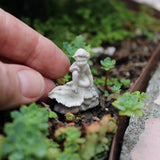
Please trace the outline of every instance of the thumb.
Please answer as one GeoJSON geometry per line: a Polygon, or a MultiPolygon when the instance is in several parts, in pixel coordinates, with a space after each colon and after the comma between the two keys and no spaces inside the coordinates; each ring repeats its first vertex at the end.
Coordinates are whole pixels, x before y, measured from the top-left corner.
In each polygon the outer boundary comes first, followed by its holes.
{"type": "Polygon", "coordinates": [[[0,94],[1,92],[0,99],[0,110],[4,109],[11,108],[18,106],[22,104],[27,104],[37,100],[44,94],[45,90],[45,81],[42,75],[34,70],[28,67],[21,65],[5,64],[1,62],[0,63],[0,94]]]}

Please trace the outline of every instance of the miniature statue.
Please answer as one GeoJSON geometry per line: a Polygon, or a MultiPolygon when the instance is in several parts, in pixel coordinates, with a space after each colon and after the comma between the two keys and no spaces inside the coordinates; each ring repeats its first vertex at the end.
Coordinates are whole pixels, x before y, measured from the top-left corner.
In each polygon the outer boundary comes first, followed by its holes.
{"type": "Polygon", "coordinates": [[[70,70],[72,73],[72,81],[69,82],[62,86],[58,86],[55,88],[48,94],[49,98],[53,99],[54,97],[58,103],[54,105],[54,110],[60,113],[64,114],[68,112],[77,113],[81,111],[84,111],[97,106],[99,104],[98,95],[94,87],[93,86],[93,78],[90,69],[89,65],[87,64],[89,57],[90,59],[90,54],[85,50],[81,48],[75,52],[75,53],[73,57],[76,61],[71,65],[70,70]]]}

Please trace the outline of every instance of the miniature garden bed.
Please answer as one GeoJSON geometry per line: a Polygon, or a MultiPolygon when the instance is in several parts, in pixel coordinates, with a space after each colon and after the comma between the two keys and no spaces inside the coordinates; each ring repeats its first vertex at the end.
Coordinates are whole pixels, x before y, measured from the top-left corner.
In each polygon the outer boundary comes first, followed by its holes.
{"type": "MultiPolygon", "coordinates": [[[[151,43],[153,41],[141,37],[125,44],[124,47],[119,48],[113,57],[110,58],[114,59],[113,58],[117,60],[116,66],[111,72],[109,76],[118,78],[119,79],[123,77],[131,79],[131,87],[126,87],[122,88],[122,93],[129,91],[131,92],[136,91],[144,91],[152,74],[160,59],[160,47],[157,48],[155,52],[153,52],[156,45],[151,43]],[[149,50],[148,52],[143,52],[143,47],[148,46],[149,50]],[[134,51],[133,45],[136,41],[136,45],[140,44],[141,48],[136,46],[134,51]]],[[[67,126],[74,126],[78,127],[81,131],[83,136],[84,132],[84,128],[91,124],[95,124],[101,120],[103,116],[109,114],[116,119],[118,128],[115,134],[116,135],[112,134],[108,135],[112,138],[112,144],[109,153],[109,157],[105,159],[114,160],[118,160],[120,155],[121,147],[123,140],[123,136],[127,126],[128,126],[129,118],[124,116],[118,116],[118,110],[112,106],[111,102],[112,103],[114,99],[105,97],[103,92],[104,86],[98,83],[97,88],[100,95],[100,104],[95,108],[86,111],[81,113],[75,114],[76,117],[79,117],[73,122],[67,122],[64,115],[58,113],[58,120],[50,119],[49,124],[50,125],[49,130],[50,136],[49,134],[49,139],[55,139],[54,134],[56,129],[67,126]]],[[[91,67],[97,69],[99,75],[94,75],[94,79],[99,78],[106,73],[102,70],[99,62],[107,56],[102,54],[102,55],[95,56],[92,60],[91,67]]],[[[8,121],[9,116],[5,116],[4,112],[0,112],[1,120],[1,134],[3,129],[3,124],[8,121]]],[[[52,101],[48,108],[52,109],[56,101],[52,101]]],[[[43,106],[47,107],[49,106],[41,102],[40,102],[43,106]]],[[[95,126],[92,125],[92,130],[95,126]]]]}
{"type": "MultiPolygon", "coordinates": [[[[116,59],[117,63],[115,68],[111,72],[109,76],[118,78],[119,79],[123,77],[131,79],[131,87],[126,87],[122,88],[122,93],[127,92],[127,91],[132,92],[137,91],[144,92],[151,77],[153,72],[157,65],[160,59],[160,46],[154,52],[154,47],[157,48],[151,42],[142,37],[137,39],[133,40],[137,42],[137,47],[140,42],[142,49],[146,44],[150,48],[149,52],[144,52],[140,49],[133,50],[131,46],[134,42],[129,42],[119,49],[112,58],[116,59]]],[[[109,114],[116,119],[117,124],[118,128],[115,134],[110,134],[110,137],[113,138],[112,144],[109,153],[109,157],[105,159],[114,160],[118,160],[121,151],[121,147],[123,140],[124,134],[129,122],[129,117],[125,116],[118,116],[118,110],[111,105],[114,99],[105,97],[103,93],[105,87],[98,83],[97,88],[100,93],[100,103],[97,107],[81,113],[75,114],[75,115],[81,121],[76,121],[68,125],[74,125],[80,128],[81,132],[84,133],[84,128],[90,124],[94,124],[96,121],[100,121],[104,115],[109,114]]],[[[96,68],[99,74],[95,76],[94,75],[94,79],[105,75],[105,72],[101,68],[99,61],[105,58],[107,56],[102,54],[102,55],[97,56],[92,59],[93,66],[90,66],[96,68]]],[[[54,126],[54,130],[59,127],[63,127],[67,124],[64,119],[64,115],[58,114],[60,123],[52,123],[51,126],[54,126]]],[[[54,104],[53,104],[50,105],[51,109],[54,104]]],[[[53,133],[55,131],[49,130],[53,133]]]]}
{"type": "MultiPolygon", "coordinates": [[[[136,51],[132,50],[130,45],[134,42],[131,42],[124,45],[124,47],[120,48],[112,58],[116,59],[117,63],[116,67],[111,71],[111,76],[120,78],[123,77],[127,78],[131,78],[131,82],[132,86],[128,88],[127,87],[122,89],[122,93],[127,91],[131,92],[138,91],[142,92],[146,89],[148,82],[151,77],[153,72],[157,65],[160,59],[160,47],[158,47],[154,52],[154,46],[156,49],[156,46],[152,44],[151,45],[151,41],[146,40],[142,38],[138,38],[137,43],[142,43],[143,40],[143,46],[150,44],[149,46],[150,48],[150,52],[143,52],[142,50],[136,51]]],[[[114,138],[113,139],[108,158],[106,156],[106,159],[113,160],[118,160],[120,155],[121,147],[123,140],[124,133],[128,125],[129,121],[129,117],[123,116],[119,116],[118,114],[118,110],[112,106],[113,99],[111,98],[107,98],[103,95],[105,94],[100,94],[100,105],[95,108],[89,110],[81,113],[76,114],[76,115],[80,120],[70,124],[72,125],[76,125],[74,126],[79,127],[83,134],[83,128],[88,125],[100,120],[104,115],[110,114],[116,119],[118,128],[115,134],[116,135],[111,134],[110,137],[114,138]]],[[[98,61],[98,62],[102,59],[106,57],[106,55],[100,55],[93,58],[92,61],[95,65],[91,66],[97,69],[99,74],[98,77],[101,77],[101,75],[105,75],[105,72],[100,68],[100,64],[96,62],[98,61]]],[[[61,122],[53,129],[65,126],[66,124],[62,123],[64,121],[64,115],[60,114],[59,115],[61,122]]],[[[97,87],[100,93],[104,90],[104,86],[98,84],[97,87]]],[[[53,104],[50,105],[51,109],[54,104],[53,104]]],[[[94,76],[95,80],[98,76],[94,76]]],[[[54,126],[54,124],[51,125],[54,126]]]]}

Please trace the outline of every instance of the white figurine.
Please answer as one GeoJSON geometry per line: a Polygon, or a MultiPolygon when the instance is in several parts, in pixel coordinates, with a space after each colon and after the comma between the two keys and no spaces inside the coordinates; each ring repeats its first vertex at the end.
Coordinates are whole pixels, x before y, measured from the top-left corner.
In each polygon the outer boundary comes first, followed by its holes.
{"type": "Polygon", "coordinates": [[[58,102],[54,107],[54,110],[63,114],[68,113],[66,112],[78,113],[78,112],[87,110],[96,106],[99,104],[98,98],[98,94],[93,86],[93,78],[88,63],[87,63],[90,56],[90,54],[85,50],[81,48],[76,51],[76,52],[73,57],[76,61],[71,65],[70,70],[72,73],[72,81],[69,82],[62,86],[58,86],[55,88],[48,94],[49,98],[54,99],[58,102]]]}

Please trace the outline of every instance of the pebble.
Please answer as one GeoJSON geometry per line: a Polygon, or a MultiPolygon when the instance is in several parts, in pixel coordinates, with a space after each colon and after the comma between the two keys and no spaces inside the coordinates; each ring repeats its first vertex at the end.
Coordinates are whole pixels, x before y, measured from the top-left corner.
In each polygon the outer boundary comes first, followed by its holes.
{"type": "Polygon", "coordinates": [[[104,52],[104,48],[102,47],[95,47],[97,48],[92,48],[92,52],[98,54],[103,54],[104,52]]]}
{"type": "Polygon", "coordinates": [[[105,49],[102,47],[98,47],[96,48],[92,48],[92,52],[98,54],[104,54],[109,56],[113,56],[116,50],[116,48],[114,47],[108,47],[105,49]]]}
{"type": "Polygon", "coordinates": [[[114,47],[108,47],[108,48],[104,50],[104,54],[109,56],[113,56],[116,50],[116,48],[114,47]]]}

